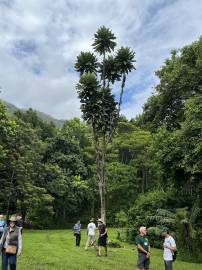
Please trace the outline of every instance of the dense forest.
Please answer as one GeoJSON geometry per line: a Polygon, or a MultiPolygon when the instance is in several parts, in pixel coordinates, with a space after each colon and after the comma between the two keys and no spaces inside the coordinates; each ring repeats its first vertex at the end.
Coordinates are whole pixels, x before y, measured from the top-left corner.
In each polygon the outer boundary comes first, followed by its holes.
{"type": "MultiPolygon", "coordinates": [[[[170,56],[156,73],[160,81],[155,87],[154,93],[144,105],[143,113],[137,117],[129,121],[124,116],[120,117],[117,130],[113,142],[107,147],[106,178],[107,202],[107,219],[109,225],[120,227],[127,227],[127,238],[132,239],[139,226],[144,224],[149,227],[149,231],[155,246],[160,245],[160,228],[167,225],[176,235],[178,245],[185,256],[192,254],[200,260],[202,241],[202,125],[202,37],[199,40],[179,50],[173,50],[170,56]]],[[[67,120],[62,128],[57,128],[54,124],[42,121],[32,109],[24,112],[18,111],[11,117],[7,112],[5,106],[1,101],[0,106],[0,212],[5,214],[22,213],[26,226],[33,228],[59,228],[66,227],[78,218],[84,223],[88,221],[89,217],[97,217],[100,212],[99,193],[96,175],[95,157],[91,127],[78,119],[67,120]]]]}

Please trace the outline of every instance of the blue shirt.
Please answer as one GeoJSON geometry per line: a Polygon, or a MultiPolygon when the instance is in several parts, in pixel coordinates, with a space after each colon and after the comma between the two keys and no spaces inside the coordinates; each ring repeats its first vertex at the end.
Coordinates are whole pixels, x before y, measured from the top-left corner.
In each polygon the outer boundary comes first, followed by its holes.
{"type": "Polygon", "coordinates": [[[0,220],[0,232],[3,232],[5,227],[6,227],[6,222],[4,220],[0,220]]]}
{"type": "Polygon", "coordinates": [[[76,234],[80,234],[81,230],[81,224],[76,223],[74,226],[74,233],[76,234]]]}

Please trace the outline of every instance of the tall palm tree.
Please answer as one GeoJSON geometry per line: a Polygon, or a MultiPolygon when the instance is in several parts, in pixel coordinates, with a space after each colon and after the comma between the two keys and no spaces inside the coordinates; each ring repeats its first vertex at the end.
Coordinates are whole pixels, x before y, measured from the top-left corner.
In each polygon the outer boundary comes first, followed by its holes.
{"type": "MultiPolygon", "coordinates": [[[[92,45],[94,49],[94,51],[101,55],[103,55],[102,68],[101,80],[103,81],[102,86],[102,103],[103,103],[105,99],[106,90],[106,67],[105,69],[106,63],[106,53],[111,53],[114,49],[116,45],[116,41],[115,43],[116,38],[109,28],[103,26],[98,29],[94,36],[94,42],[92,45]]],[[[101,202],[101,215],[105,222],[106,218],[106,202],[105,193],[106,195],[105,186],[105,166],[106,144],[106,132],[103,132],[102,136],[101,159],[101,179],[99,183],[100,194],[101,202]]],[[[100,112],[102,115],[106,113],[104,110],[104,107],[101,108],[102,112],[100,112]]]]}
{"type": "Polygon", "coordinates": [[[94,36],[94,42],[92,45],[95,51],[96,52],[103,56],[103,70],[102,74],[103,82],[103,88],[105,88],[105,65],[106,53],[109,53],[113,51],[116,45],[116,41],[115,43],[116,38],[114,34],[112,33],[110,29],[105,27],[106,26],[101,26],[97,31],[94,36]]]}
{"type": "Polygon", "coordinates": [[[135,69],[134,64],[134,62],[136,62],[134,58],[135,56],[135,52],[133,51],[128,47],[121,47],[118,51],[115,57],[115,60],[118,66],[119,71],[122,76],[121,91],[118,106],[118,113],[120,113],[120,111],[122,103],[123,93],[125,85],[126,79],[126,75],[134,69],[135,69]]]}
{"type": "Polygon", "coordinates": [[[77,58],[74,68],[75,66],[76,71],[80,73],[81,76],[84,73],[88,73],[88,72],[96,74],[98,65],[97,60],[97,59],[93,53],[89,52],[81,52],[77,57],[77,58]]]}

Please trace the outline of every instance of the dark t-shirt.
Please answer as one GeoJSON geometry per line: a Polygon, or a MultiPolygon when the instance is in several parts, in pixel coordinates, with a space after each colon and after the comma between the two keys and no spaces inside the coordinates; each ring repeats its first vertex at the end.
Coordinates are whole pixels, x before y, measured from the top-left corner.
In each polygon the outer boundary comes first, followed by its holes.
{"type": "MultiPolygon", "coordinates": [[[[146,251],[150,250],[149,249],[149,241],[147,237],[148,236],[145,236],[137,235],[135,239],[136,244],[138,245],[138,244],[146,251]]],[[[137,250],[140,252],[142,251],[137,250]]]]}
{"type": "Polygon", "coordinates": [[[103,224],[102,224],[98,226],[99,234],[100,237],[107,238],[107,232],[105,235],[101,236],[101,235],[105,233],[106,229],[106,226],[103,224]]]}

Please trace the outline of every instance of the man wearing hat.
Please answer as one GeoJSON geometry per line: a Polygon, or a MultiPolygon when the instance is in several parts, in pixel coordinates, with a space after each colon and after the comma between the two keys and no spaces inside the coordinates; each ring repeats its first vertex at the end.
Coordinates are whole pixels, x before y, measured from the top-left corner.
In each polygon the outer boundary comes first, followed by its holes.
{"type": "Polygon", "coordinates": [[[5,229],[0,241],[0,248],[2,252],[2,270],[7,270],[8,268],[8,263],[10,266],[10,270],[16,270],[17,257],[16,259],[16,257],[21,255],[22,247],[22,237],[20,231],[20,230],[16,225],[17,220],[15,216],[12,216],[9,220],[9,226],[5,229]]]}
{"type": "Polygon", "coordinates": [[[98,229],[99,233],[98,244],[98,255],[101,256],[102,251],[102,247],[104,247],[105,251],[105,256],[107,256],[107,239],[108,235],[107,234],[107,230],[105,225],[102,219],[98,219],[98,229]]]}
{"type": "Polygon", "coordinates": [[[162,231],[162,236],[165,238],[163,246],[164,250],[163,256],[165,268],[165,270],[173,270],[173,255],[176,250],[176,244],[174,238],[171,236],[168,228],[163,228],[162,231]]]}
{"type": "Polygon", "coordinates": [[[7,224],[6,226],[6,220],[5,222],[4,217],[1,213],[0,216],[0,240],[2,236],[5,228],[6,228],[7,224]]]}
{"type": "Polygon", "coordinates": [[[91,217],[90,222],[87,227],[87,232],[88,238],[85,246],[85,250],[87,250],[89,246],[93,245],[96,251],[97,251],[96,242],[96,226],[94,222],[94,219],[92,218],[91,217]]]}

